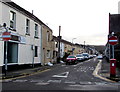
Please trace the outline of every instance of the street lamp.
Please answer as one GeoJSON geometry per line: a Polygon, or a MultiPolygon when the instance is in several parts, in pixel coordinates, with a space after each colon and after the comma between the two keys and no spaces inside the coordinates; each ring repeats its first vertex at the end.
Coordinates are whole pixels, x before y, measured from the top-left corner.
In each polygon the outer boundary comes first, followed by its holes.
{"type": "Polygon", "coordinates": [[[85,52],[85,40],[84,42],[84,54],[85,52]]]}
{"type": "Polygon", "coordinates": [[[78,38],[73,38],[72,41],[72,56],[73,54],[74,49],[73,46],[73,40],[77,39],[78,38]]]}
{"type": "Polygon", "coordinates": [[[73,40],[77,39],[78,38],[74,38],[72,39],[72,43],[73,45],[73,40]]]}

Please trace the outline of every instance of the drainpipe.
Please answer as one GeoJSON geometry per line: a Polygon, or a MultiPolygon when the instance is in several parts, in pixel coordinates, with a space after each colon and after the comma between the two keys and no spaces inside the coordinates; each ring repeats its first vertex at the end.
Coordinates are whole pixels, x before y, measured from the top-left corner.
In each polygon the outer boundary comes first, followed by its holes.
{"type": "Polygon", "coordinates": [[[43,49],[41,48],[43,48],[42,43],[43,39],[42,36],[42,32],[43,28],[42,30],[43,25],[41,25],[41,41],[40,45],[41,45],[40,51],[41,55],[40,56],[41,65],[43,65],[43,60],[42,62],[43,58],[43,54],[42,53],[43,53],[43,49]]]}

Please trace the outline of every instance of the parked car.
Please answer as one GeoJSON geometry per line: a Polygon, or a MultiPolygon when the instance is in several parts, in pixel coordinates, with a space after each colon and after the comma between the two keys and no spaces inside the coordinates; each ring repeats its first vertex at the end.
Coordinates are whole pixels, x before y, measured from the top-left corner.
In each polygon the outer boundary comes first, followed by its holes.
{"type": "Polygon", "coordinates": [[[83,61],[84,60],[84,56],[81,54],[77,54],[76,57],[78,61],[83,61]]]}
{"type": "Polygon", "coordinates": [[[102,59],[104,57],[102,55],[98,55],[97,57],[98,59],[102,59]]]}
{"type": "Polygon", "coordinates": [[[85,60],[89,59],[89,54],[87,53],[82,53],[82,55],[83,55],[85,60]]]}
{"type": "Polygon", "coordinates": [[[76,56],[72,55],[69,55],[66,60],[66,65],[69,64],[76,64],[77,63],[77,59],[76,56]]]}
{"type": "Polygon", "coordinates": [[[93,55],[93,57],[96,57],[98,55],[93,55]]]}
{"type": "Polygon", "coordinates": [[[89,58],[93,58],[94,56],[93,55],[89,55],[89,58]]]}

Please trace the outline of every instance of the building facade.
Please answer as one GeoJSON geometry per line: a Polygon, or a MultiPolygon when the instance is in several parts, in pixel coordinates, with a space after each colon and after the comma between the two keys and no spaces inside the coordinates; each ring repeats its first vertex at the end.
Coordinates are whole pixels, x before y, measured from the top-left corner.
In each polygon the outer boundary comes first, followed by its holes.
{"type": "Polygon", "coordinates": [[[54,33],[52,31],[48,26],[44,25],[42,27],[42,65],[45,65],[49,62],[53,63],[53,59],[56,57],[53,56],[55,45],[53,44],[56,44],[52,41],[53,37],[52,34],[54,33]]]}
{"type": "MultiPolygon", "coordinates": [[[[10,2],[0,1],[0,24],[6,23],[7,27],[8,27],[8,31],[11,32],[11,38],[8,42],[8,57],[7,55],[8,60],[7,64],[10,65],[15,65],[32,64],[41,64],[42,60],[41,53],[42,55],[42,25],[44,25],[45,24],[41,21],[35,16],[31,13],[22,8],[18,5],[13,2],[10,2]]],[[[5,42],[4,42],[1,37],[0,44],[0,57],[1,59],[0,66],[4,66],[5,64],[5,52],[6,46],[5,42]]],[[[2,26],[0,29],[1,36],[2,34],[2,33],[6,31],[2,26]]]]}

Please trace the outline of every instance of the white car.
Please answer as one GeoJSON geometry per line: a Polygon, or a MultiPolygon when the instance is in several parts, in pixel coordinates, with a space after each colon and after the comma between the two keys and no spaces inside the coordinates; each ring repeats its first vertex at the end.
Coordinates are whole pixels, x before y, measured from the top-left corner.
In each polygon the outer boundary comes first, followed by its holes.
{"type": "Polygon", "coordinates": [[[102,55],[98,55],[97,57],[98,59],[102,59],[104,57],[102,55]]]}
{"type": "Polygon", "coordinates": [[[77,54],[76,57],[78,61],[80,61],[84,60],[84,56],[81,54],[77,54]]]}
{"type": "Polygon", "coordinates": [[[85,60],[89,59],[89,55],[90,54],[86,53],[81,54],[83,55],[85,60]]]}

